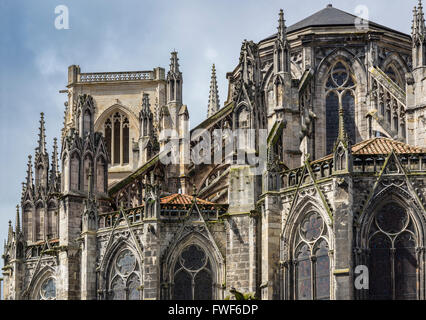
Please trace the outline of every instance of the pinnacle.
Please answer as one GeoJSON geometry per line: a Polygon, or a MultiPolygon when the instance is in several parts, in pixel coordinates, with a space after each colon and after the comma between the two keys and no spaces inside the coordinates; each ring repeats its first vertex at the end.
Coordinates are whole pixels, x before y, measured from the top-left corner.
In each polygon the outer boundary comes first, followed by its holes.
{"type": "Polygon", "coordinates": [[[210,89],[208,105],[208,117],[212,116],[215,113],[219,110],[220,106],[218,91],[216,75],[215,63],[212,66],[212,71],[210,85],[210,89]]]}

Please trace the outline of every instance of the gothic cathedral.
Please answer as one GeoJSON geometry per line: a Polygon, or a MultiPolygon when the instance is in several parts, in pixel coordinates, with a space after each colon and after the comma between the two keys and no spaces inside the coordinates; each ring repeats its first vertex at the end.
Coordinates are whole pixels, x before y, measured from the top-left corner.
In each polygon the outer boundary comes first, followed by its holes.
{"type": "Polygon", "coordinates": [[[277,33],[258,42],[243,40],[238,65],[227,74],[228,92],[225,102],[220,105],[215,69],[213,64],[206,119],[191,130],[188,125],[189,111],[182,98],[183,79],[177,52],[172,52],[168,71],[160,67],[148,71],[85,73],[76,65],[69,66],[64,122],[59,145],[56,139],[50,157],[46,149],[45,121],[42,113],[36,153],[28,158],[28,167],[14,226],[10,223],[3,254],[4,299],[93,299],[105,300],[188,299],[202,300],[231,298],[236,291],[262,299],[302,300],[353,299],[426,299],[426,27],[421,0],[414,11],[411,36],[369,21],[357,25],[357,17],[329,6],[288,28],[285,23],[283,11],[279,13],[277,33]],[[241,160],[237,145],[222,153],[236,131],[247,129],[255,132],[250,150],[241,160]],[[211,149],[220,150],[218,161],[195,161],[187,155],[194,150],[204,156],[211,149]],[[249,157],[267,153],[264,168],[260,173],[249,157]],[[196,149],[210,137],[217,139],[210,149],[196,149]],[[369,283],[360,285],[357,276],[368,271],[369,283]],[[178,154],[178,161],[162,161],[171,154],[178,154]],[[266,132],[264,143],[260,132],[266,132]]]}

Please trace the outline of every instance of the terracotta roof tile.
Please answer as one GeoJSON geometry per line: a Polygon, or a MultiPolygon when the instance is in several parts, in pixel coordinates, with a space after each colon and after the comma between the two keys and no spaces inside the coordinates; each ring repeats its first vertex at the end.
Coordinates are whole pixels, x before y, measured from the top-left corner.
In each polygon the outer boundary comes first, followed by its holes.
{"type": "Polygon", "coordinates": [[[398,154],[411,154],[426,153],[426,148],[423,148],[409,145],[405,143],[391,139],[387,138],[376,138],[367,140],[353,146],[352,149],[352,153],[356,155],[380,155],[389,154],[393,150],[398,154]]]}
{"type": "MultiPolygon", "coordinates": [[[[161,204],[192,204],[193,198],[193,196],[185,194],[171,194],[171,195],[161,198],[160,201],[161,204]]],[[[198,198],[197,199],[197,203],[202,204],[214,204],[214,203],[198,198]]]]}
{"type": "MultiPolygon", "coordinates": [[[[417,154],[426,153],[426,148],[418,147],[409,145],[405,143],[388,138],[380,137],[363,141],[359,143],[352,146],[352,155],[387,155],[393,150],[398,154],[417,154]]],[[[322,158],[314,161],[311,164],[315,164],[323,161],[332,159],[334,155],[330,154],[322,158]]]]}

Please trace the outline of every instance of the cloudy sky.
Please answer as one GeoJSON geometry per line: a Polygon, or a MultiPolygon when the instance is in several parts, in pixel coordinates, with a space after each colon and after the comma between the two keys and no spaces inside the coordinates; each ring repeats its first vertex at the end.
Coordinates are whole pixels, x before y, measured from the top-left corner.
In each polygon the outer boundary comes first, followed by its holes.
{"type": "MultiPolygon", "coordinates": [[[[354,0],[300,0],[296,1],[284,0],[181,0],[177,1],[131,0],[112,1],[102,0],[46,0],[40,1],[0,0],[0,129],[1,171],[0,194],[0,240],[7,237],[7,220],[15,220],[15,206],[20,202],[21,184],[24,180],[28,153],[33,155],[37,140],[39,113],[44,111],[47,124],[48,149],[51,150],[53,138],[59,136],[63,118],[65,96],[58,91],[64,89],[67,81],[67,66],[74,64],[80,65],[82,72],[149,70],[159,66],[168,68],[170,52],[174,49],[178,51],[184,79],[184,103],[188,105],[192,126],[204,119],[206,114],[211,67],[212,63],[216,64],[221,104],[225,100],[227,87],[225,75],[237,65],[242,39],[258,41],[276,32],[279,8],[283,8],[288,26],[325,7],[330,2],[337,8],[355,14],[357,5],[367,5],[370,20],[410,34],[413,7],[418,1],[354,0]],[[66,5],[69,10],[69,30],[56,30],[55,25],[55,8],[59,5],[66,5]]],[[[3,245],[0,250],[3,254],[3,245]]]]}

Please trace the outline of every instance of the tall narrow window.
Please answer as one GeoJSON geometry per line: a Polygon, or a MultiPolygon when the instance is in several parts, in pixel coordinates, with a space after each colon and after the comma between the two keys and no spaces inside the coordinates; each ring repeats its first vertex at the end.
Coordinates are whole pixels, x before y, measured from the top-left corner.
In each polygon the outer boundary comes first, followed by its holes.
{"type": "Polygon", "coordinates": [[[418,264],[416,252],[416,234],[412,220],[408,214],[402,207],[395,203],[389,203],[376,213],[369,234],[369,250],[370,248],[369,263],[370,276],[369,283],[369,298],[375,300],[387,300],[391,299],[406,300],[413,300],[417,298],[417,270],[418,264]]]}
{"type": "Polygon", "coordinates": [[[121,160],[120,154],[121,144],[121,117],[119,113],[116,113],[114,116],[114,148],[113,152],[114,160],[114,164],[120,164],[121,160]]]}
{"type": "Polygon", "coordinates": [[[106,144],[108,153],[109,161],[110,164],[111,162],[112,156],[111,152],[112,134],[112,128],[111,119],[107,119],[104,125],[105,135],[106,144]]]}
{"type": "Polygon", "coordinates": [[[321,216],[316,212],[309,212],[298,226],[295,237],[294,252],[294,259],[295,263],[293,271],[295,288],[294,289],[294,297],[298,300],[328,300],[330,297],[330,262],[328,253],[329,249],[327,239],[327,229],[321,216]]]}
{"type": "Polygon", "coordinates": [[[213,291],[213,282],[211,265],[209,259],[203,249],[196,245],[190,245],[182,251],[174,268],[174,276],[173,299],[178,300],[211,300],[213,291]]]}
{"type": "Polygon", "coordinates": [[[117,111],[110,116],[104,123],[104,133],[108,152],[109,156],[109,163],[113,165],[126,165],[129,163],[130,155],[130,126],[128,118],[125,114],[117,111]]]}
{"type": "Polygon", "coordinates": [[[89,132],[90,134],[91,126],[91,115],[90,111],[86,109],[84,113],[83,122],[83,133],[85,137],[89,132]]]}
{"type": "Polygon", "coordinates": [[[123,152],[123,163],[127,164],[128,162],[129,164],[129,122],[127,118],[126,117],[123,121],[123,152]]]}
{"type": "Polygon", "coordinates": [[[331,153],[338,134],[338,111],[341,106],[344,112],[344,120],[345,128],[352,143],[356,143],[355,108],[355,93],[356,85],[354,79],[346,65],[341,62],[337,62],[331,69],[330,74],[327,80],[325,89],[326,93],[326,148],[327,153],[331,153]]]}
{"type": "Polygon", "coordinates": [[[71,190],[78,190],[79,188],[79,177],[80,173],[79,168],[80,170],[80,160],[79,156],[75,153],[71,156],[71,160],[70,167],[71,165],[70,176],[70,186],[71,190]]]}

